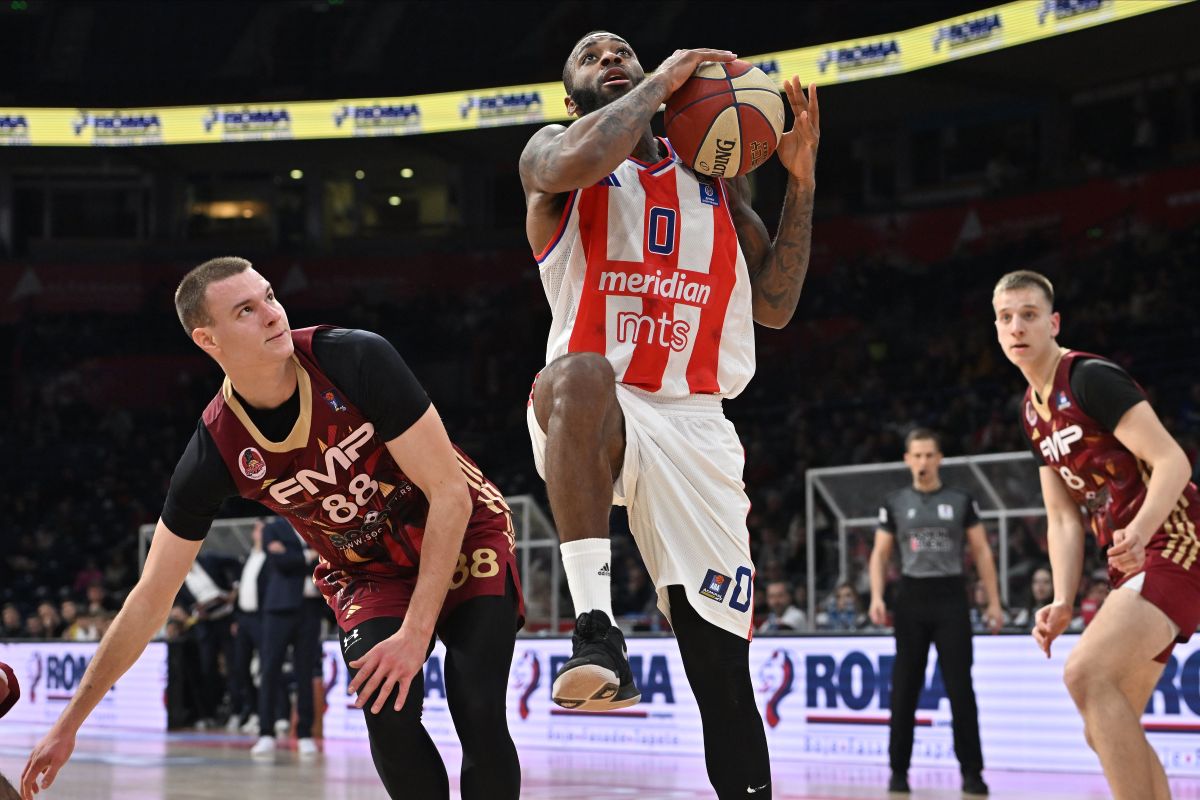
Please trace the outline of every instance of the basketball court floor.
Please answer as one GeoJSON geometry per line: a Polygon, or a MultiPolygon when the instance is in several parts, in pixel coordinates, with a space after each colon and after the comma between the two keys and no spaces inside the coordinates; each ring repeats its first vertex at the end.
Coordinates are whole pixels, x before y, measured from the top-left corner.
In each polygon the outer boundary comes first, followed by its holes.
{"type": "MultiPolygon", "coordinates": [[[[365,742],[330,741],[318,758],[302,762],[293,749],[283,749],[270,761],[253,760],[248,753],[252,738],[224,734],[107,732],[79,737],[74,756],[50,790],[38,796],[47,800],[208,800],[236,798],[263,800],[386,800],[371,763],[365,742]]],[[[676,800],[711,797],[702,759],[526,749],[521,754],[524,774],[522,797],[534,800],[601,800],[631,798],[642,800],[676,800]]],[[[776,800],[840,800],[844,798],[896,798],[885,791],[887,768],[776,760],[773,764],[776,800]]],[[[985,775],[997,800],[1057,800],[1109,797],[1101,776],[1040,772],[1004,772],[989,770],[985,775]]],[[[32,728],[0,725],[0,771],[16,783],[37,733],[32,728]]],[[[916,769],[910,774],[914,799],[940,800],[961,797],[957,772],[944,769],[916,769]]],[[[1173,780],[1172,788],[1175,799],[1200,798],[1200,780],[1173,780]]],[[[452,797],[457,799],[458,752],[445,752],[452,777],[452,797]]]]}

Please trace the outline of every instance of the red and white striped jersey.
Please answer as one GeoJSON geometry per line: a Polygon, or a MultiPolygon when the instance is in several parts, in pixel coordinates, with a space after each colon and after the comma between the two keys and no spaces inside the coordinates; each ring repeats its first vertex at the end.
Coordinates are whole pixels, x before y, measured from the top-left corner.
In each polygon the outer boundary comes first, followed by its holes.
{"type": "Polygon", "coordinates": [[[708,393],[732,398],[742,391],[754,373],[755,359],[750,282],[744,257],[739,245],[723,180],[698,176],[680,162],[664,138],[669,155],[653,165],[629,158],[599,184],[571,192],[555,235],[537,259],[553,317],[547,349],[547,363],[569,352],[603,353],[613,365],[619,382],[668,398],[708,393]]]}

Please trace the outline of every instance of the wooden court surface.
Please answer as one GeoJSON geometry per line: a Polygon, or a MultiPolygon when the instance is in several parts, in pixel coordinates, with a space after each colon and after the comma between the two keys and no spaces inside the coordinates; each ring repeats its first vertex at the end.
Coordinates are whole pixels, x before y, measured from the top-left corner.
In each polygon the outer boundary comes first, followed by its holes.
{"type": "MultiPolygon", "coordinates": [[[[302,762],[293,749],[281,749],[272,761],[256,761],[249,756],[250,737],[221,734],[108,732],[78,737],[75,754],[52,788],[38,798],[73,800],[231,800],[386,800],[364,742],[327,742],[320,757],[302,762]]],[[[701,758],[528,750],[521,751],[523,771],[522,798],[541,800],[603,800],[625,798],[664,800],[712,797],[701,758]]],[[[887,768],[778,760],[773,763],[774,800],[840,800],[844,798],[896,798],[884,790],[888,776],[887,768]]],[[[1057,800],[1109,797],[1101,776],[1040,772],[1004,772],[989,770],[984,774],[997,800],[1057,800]]],[[[37,731],[18,726],[0,726],[0,770],[16,784],[37,731]]],[[[924,769],[911,772],[912,798],[938,800],[961,797],[957,772],[944,769],[924,769]]],[[[1200,798],[1200,780],[1172,780],[1175,799],[1200,798]]],[[[443,753],[451,772],[452,796],[456,800],[458,753],[449,751],[443,753]]]]}

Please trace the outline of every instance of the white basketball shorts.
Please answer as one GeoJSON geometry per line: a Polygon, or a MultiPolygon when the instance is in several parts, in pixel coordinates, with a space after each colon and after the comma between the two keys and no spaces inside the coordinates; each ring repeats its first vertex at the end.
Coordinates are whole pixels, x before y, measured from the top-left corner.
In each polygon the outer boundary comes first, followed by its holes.
{"type": "MultiPolygon", "coordinates": [[[[616,394],[624,415],[626,444],[622,470],[614,483],[613,504],[627,506],[630,528],[657,591],[659,608],[670,621],[667,586],[682,585],[690,602],[703,619],[744,639],[752,636],[753,576],[746,520],[750,504],[743,484],[744,451],[733,424],[725,418],[719,398],[702,394],[680,399],[661,399],[639,389],[617,384],[616,394]]],[[[544,458],[546,438],[529,404],[527,416],[537,470],[545,478],[544,458]]]]}

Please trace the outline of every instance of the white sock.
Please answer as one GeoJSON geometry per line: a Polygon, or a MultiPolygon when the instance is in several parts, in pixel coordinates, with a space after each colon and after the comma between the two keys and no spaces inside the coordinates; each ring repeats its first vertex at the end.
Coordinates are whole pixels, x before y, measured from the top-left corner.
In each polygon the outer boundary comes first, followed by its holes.
{"type": "Polygon", "coordinates": [[[587,538],[560,544],[560,548],[570,592],[576,615],[593,610],[603,611],[612,620],[613,616],[611,600],[611,544],[608,538],[587,538]]]}

